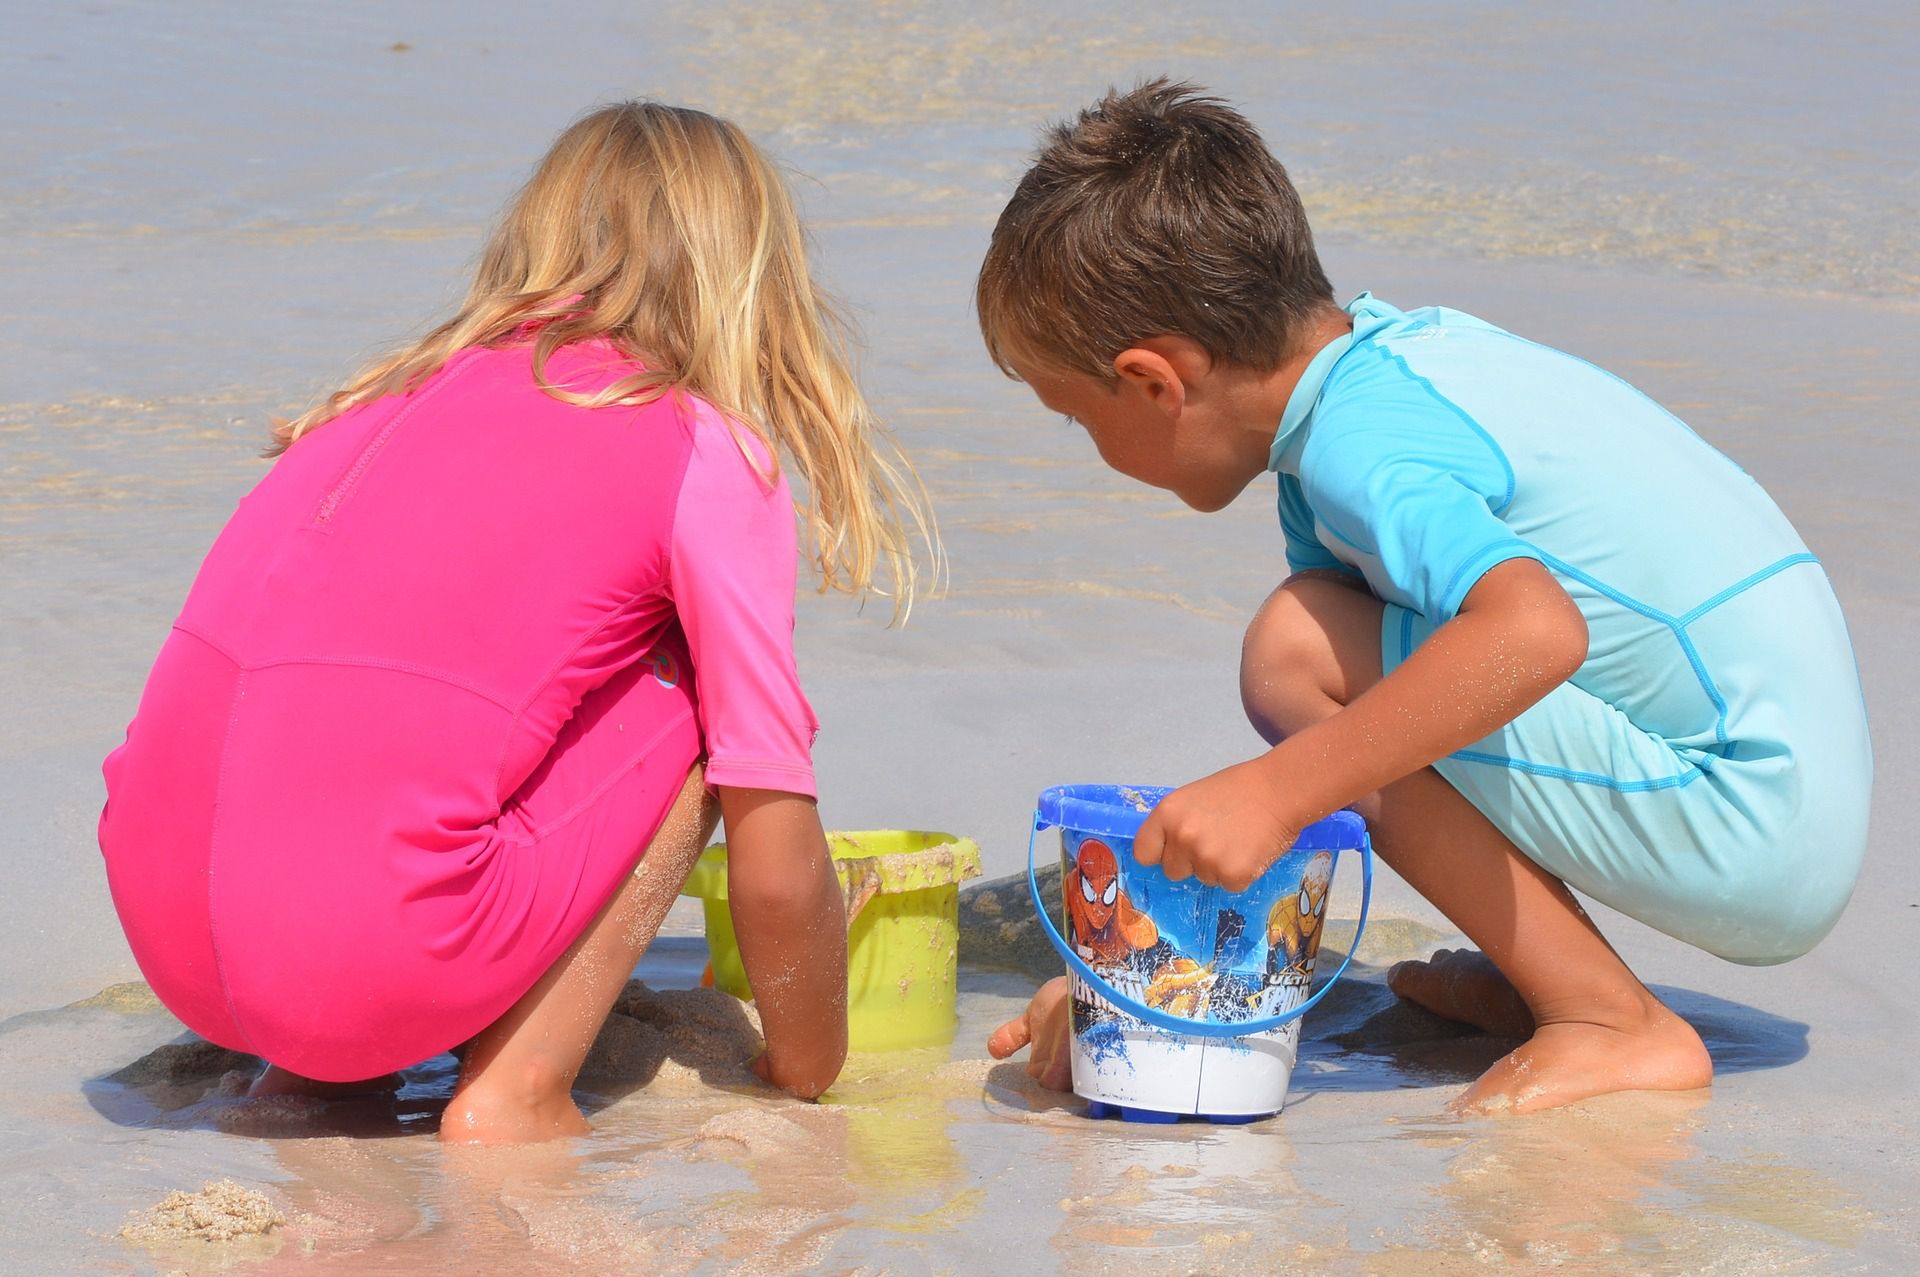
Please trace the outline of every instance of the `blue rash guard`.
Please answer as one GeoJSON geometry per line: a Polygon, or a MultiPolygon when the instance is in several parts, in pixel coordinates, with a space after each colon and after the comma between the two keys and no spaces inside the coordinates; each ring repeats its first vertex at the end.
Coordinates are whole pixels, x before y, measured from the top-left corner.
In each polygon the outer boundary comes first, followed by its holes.
{"type": "Polygon", "coordinates": [[[1481,575],[1506,559],[1531,558],[1549,569],[1584,613],[1590,654],[1572,678],[1505,727],[1435,764],[1438,771],[1527,855],[1572,886],[1669,934],[1734,961],[1763,965],[1802,955],[1833,927],[1855,884],[1866,840],[1872,759],[1862,695],[1844,619],[1822,567],[1753,478],[1639,391],[1592,365],[1449,309],[1401,311],[1364,294],[1348,307],[1354,330],[1317,354],[1292,394],[1271,452],[1290,566],[1357,573],[1383,602],[1383,675],[1454,614],[1481,575]]]}

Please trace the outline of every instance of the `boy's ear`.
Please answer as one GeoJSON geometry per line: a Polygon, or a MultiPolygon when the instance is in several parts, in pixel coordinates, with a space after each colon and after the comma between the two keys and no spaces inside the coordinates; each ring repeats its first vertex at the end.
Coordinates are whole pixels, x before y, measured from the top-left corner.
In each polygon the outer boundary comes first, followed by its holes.
{"type": "Polygon", "coordinates": [[[1171,418],[1178,418],[1185,405],[1187,387],[1173,363],[1160,352],[1143,346],[1135,346],[1122,352],[1114,359],[1113,368],[1120,379],[1142,394],[1171,418]]]}
{"type": "Polygon", "coordinates": [[[1118,376],[1143,394],[1171,418],[1179,418],[1188,399],[1193,382],[1211,367],[1211,361],[1199,345],[1184,337],[1151,337],[1123,351],[1114,359],[1113,368],[1118,376]]]}

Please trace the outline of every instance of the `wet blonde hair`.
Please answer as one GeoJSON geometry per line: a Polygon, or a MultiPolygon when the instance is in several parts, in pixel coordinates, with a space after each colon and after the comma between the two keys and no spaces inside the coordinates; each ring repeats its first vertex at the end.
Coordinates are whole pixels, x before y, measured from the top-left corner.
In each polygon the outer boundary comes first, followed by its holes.
{"type": "Polygon", "coordinates": [[[520,330],[533,323],[533,376],[547,395],[586,407],[647,403],[684,392],[708,401],[790,463],[806,495],[796,498],[821,590],[891,595],[903,620],[919,583],[915,547],[924,547],[936,579],[943,559],[924,488],[911,465],[875,421],[849,368],[850,327],[809,276],[807,239],[779,173],[737,126],[702,111],[632,100],[596,109],[563,132],[509,205],[483,251],[475,279],[459,312],[421,338],[374,362],[306,414],[276,427],[272,455],[352,407],[415,389],[459,350],[526,339],[520,330]],[[547,381],[546,362],[562,346],[604,339],[643,367],[590,396],[547,381]]]}

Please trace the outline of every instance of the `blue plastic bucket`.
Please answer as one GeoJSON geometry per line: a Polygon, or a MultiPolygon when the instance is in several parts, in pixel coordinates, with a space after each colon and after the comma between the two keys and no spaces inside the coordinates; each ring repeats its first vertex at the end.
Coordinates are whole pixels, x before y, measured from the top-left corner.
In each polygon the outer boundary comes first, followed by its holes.
{"type": "Polygon", "coordinates": [[[1078,784],[1051,788],[1039,795],[1029,850],[1029,883],[1044,930],[1070,970],[1073,1086],[1097,1116],[1113,1111],[1133,1120],[1168,1121],[1191,1114],[1219,1121],[1249,1121],[1281,1111],[1297,1051],[1300,1018],[1346,970],[1352,952],[1317,993],[1308,994],[1336,862],[1341,852],[1360,852],[1364,886],[1354,948],[1366,924],[1372,877],[1371,847],[1363,820],[1351,811],[1339,811],[1305,829],[1292,848],[1240,894],[1191,880],[1177,881],[1133,858],[1133,838],[1168,788],[1078,784]],[[1034,847],[1040,830],[1060,828],[1063,912],[1058,929],[1041,901],[1034,873],[1034,847]]]}

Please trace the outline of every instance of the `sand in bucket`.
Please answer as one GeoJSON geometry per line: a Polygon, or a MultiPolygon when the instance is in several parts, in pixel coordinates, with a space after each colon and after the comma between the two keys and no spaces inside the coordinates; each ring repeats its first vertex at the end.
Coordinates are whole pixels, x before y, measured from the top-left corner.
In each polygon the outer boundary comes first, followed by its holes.
{"type": "MultiPolygon", "coordinates": [[[[950,1043],[957,1025],[958,884],[980,872],[980,852],[973,840],[932,831],[828,831],[829,849],[848,901],[849,1049],[858,1052],[906,1050],[950,1043]]],[[[715,986],[744,1000],[752,999],[727,902],[725,843],[704,851],[681,893],[702,899],[715,986]]]]}
{"type": "Polygon", "coordinates": [[[1070,968],[1073,1088],[1098,1116],[1114,1110],[1132,1120],[1171,1121],[1188,1114],[1226,1122],[1254,1120],[1281,1111],[1298,1047],[1299,1017],[1321,996],[1309,992],[1338,852],[1362,851],[1366,878],[1359,929],[1364,930],[1372,867],[1363,821],[1352,812],[1339,812],[1313,826],[1245,892],[1233,893],[1189,879],[1177,882],[1133,859],[1133,837],[1167,788],[1065,785],[1041,794],[1034,828],[1060,827],[1065,938],[1051,936],[1070,968]]]}

